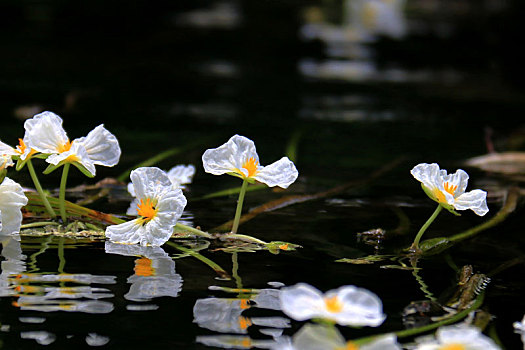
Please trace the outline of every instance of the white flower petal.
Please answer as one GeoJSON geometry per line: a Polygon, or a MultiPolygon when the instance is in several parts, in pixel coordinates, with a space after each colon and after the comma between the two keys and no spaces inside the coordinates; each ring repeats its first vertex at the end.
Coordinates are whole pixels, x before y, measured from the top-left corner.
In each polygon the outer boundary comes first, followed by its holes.
{"type": "Polygon", "coordinates": [[[378,326],[383,323],[386,317],[382,311],[382,303],[379,297],[373,293],[365,289],[352,286],[344,286],[336,290],[327,292],[326,295],[326,299],[337,295],[338,300],[342,303],[343,307],[342,311],[336,314],[334,318],[335,318],[338,324],[354,326],[378,326]]]}
{"type": "Polygon", "coordinates": [[[317,350],[340,349],[346,349],[346,341],[337,329],[337,328],[326,325],[305,324],[293,337],[293,345],[295,349],[306,350],[317,350]]]}
{"type": "Polygon", "coordinates": [[[436,337],[440,344],[446,345],[447,344],[464,344],[468,350],[495,350],[499,348],[490,338],[482,334],[480,330],[473,326],[460,325],[460,326],[440,327],[436,333],[436,337]]]}
{"type": "Polygon", "coordinates": [[[0,152],[0,171],[6,169],[6,168],[14,165],[14,163],[12,160],[11,156],[6,154],[1,154],[0,152]]]}
{"type": "Polygon", "coordinates": [[[89,157],[94,164],[111,167],[118,163],[121,155],[121,150],[117,138],[111,133],[101,124],[91,131],[86,137],[82,137],[74,140],[73,143],[80,143],[86,150],[89,157]]]}
{"type": "Polygon", "coordinates": [[[155,198],[160,194],[172,190],[172,184],[168,177],[161,169],[154,167],[142,167],[131,171],[130,177],[133,184],[136,197],[140,199],[147,198],[155,198]]]}
{"type": "Polygon", "coordinates": [[[24,139],[28,147],[32,148],[41,153],[59,153],[59,149],[69,141],[66,133],[62,126],[62,119],[57,115],[51,112],[46,111],[36,115],[32,118],[25,121],[24,126],[26,133],[24,139]]]}
{"type": "Polygon", "coordinates": [[[303,321],[312,318],[324,316],[325,303],[321,292],[315,288],[305,283],[300,283],[294,286],[285,288],[282,289],[280,294],[281,308],[284,313],[290,317],[298,321],[303,321]]]}
{"type": "Polygon", "coordinates": [[[456,197],[454,207],[458,210],[465,210],[469,209],[473,210],[476,214],[480,216],[484,216],[489,210],[486,201],[487,192],[477,189],[461,194],[457,199],[456,197]]]}
{"type": "Polygon", "coordinates": [[[257,172],[253,178],[260,182],[264,183],[270,187],[278,186],[282,188],[286,188],[296,180],[298,176],[298,172],[293,162],[286,157],[284,157],[279,160],[267,166],[261,167],[257,172]]]}
{"type": "Polygon", "coordinates": [[[205,172],[216,175],[220,175],[231,172],[237,169],[241,170],[245,162],[252,158],[258,163],[259,161],[254,142],[248,138],[238,135],[234,135],[224,144],[216,148],[206,150],[202,157],[203,164],[205,172]]]}
{"type": "Polygon", "coordinates": [[[127,186],[127,190],[132,197],[136,197],[136,193],[135,192],[133,183],[129,182],[127,186]]]}
{"type": "Polygon", "coordinates": [[[139,243],[143,234],[144,229],[141,223],[140,219],[136,219],[117,225],[111,225],[106,228],[105,232],[105,236],[113,242],[127,244],[134,244],[139,243]]]}
{"type": "Polygon", "coordinates": [[[457,197],[465,192],[468,182],[469,177],[467,173],[463,170],[459,168],[456,172],[456,173],[448,175],[443,177],[443,182],[448,182],[448,184],[452,186],[456,186],[457,188],[454,193],[454,197],[457,197]]]}
{"type": "Polygon", "coordinates": [[[1,224],[0,231],[0,235],[10,235],[19,232],[22,220],[21,207],[25,206],[28,201],[21,186],[17,183],[9,178],[6,177],[0,185],[0,220],[1,224]]]}
{"type": "Polygon", "coordinates": [[[127,210],[126,215],[132,215],[137,216],[138,214],[138,206],[140,202],[139,199],[135,198],[134,198],[130,204],[129,208],[127,210]]]}
{"type": "Polygon", "coordinates": [[[184,188],[181,185],[192,183],[191,182],[196,170],[193,165],[177,165],[169,170],[167,173],[168,176],[174,185],[175,187],[179,187],[184,188]]]}
{"type": "Polygon", "coordinates": [[[426,187],[431,190],[437,187],[437,181],[440,177],[440,172],[439,165],[435,163],[430,164],[422,163],[417,165],[411,170],[411,174],[413,175],[415,179],[419,181],[426,187]]]}
{"type": "Polygon", "coordinates": [[[18,154],[14,148],[0,141],[0,155],[8,155],[13,156],[18,155],[18,154]]]}

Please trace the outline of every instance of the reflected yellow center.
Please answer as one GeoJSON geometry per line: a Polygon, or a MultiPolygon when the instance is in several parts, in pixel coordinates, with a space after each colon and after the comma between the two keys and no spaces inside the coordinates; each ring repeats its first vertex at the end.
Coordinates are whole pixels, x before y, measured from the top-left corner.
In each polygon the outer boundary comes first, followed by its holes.
{"type": "Polygon", "coordinates": [[[156,203],[149,198],[148,197],[145,201],[141,198],[140,202],[137,207],[137,212],[139,216],[141,216],[144,221],[147,222],[154,218],[157,213],[158,209],[155,207],[156,203]]]}
{"type": "Polygon", "coordinates": [[[362,18],[364,27],[368,28],[369,29],[373,28],[376,24],[377,18],[377,10],[373,5],[369,4],[365,4],[364,9],[363,7],[362,18]]]}
{"type": "Polygon", "coordinates": [[[334,313],[338,313],[342,311],[343,305],[336,295],[332,297],[327,298],[325,297],[324,299],[326,308],[329,312],[334,313]]]}
{"type": "Polygon", "coordinates": [[[465,345],[461,344],[454,343],[456,344],[449,344],[439,348],[439,350],[466,350],[466,349],[465,345]]]}
{"type": "Polygon", "coordinates": [[[61,153],[65,152],[70,150],[72,145],[70,141],[68,139],[67,142],[64,144],[58,146],[57,149],[58,152],[61,153]]]}
{"type": "Polygon", "coordinates": [[[240,328],[244,330],[245,329],[246,329],[253,324],[252,323],[249,319],[242,316],[240,316],[238,321],[239,323],[240,328]]]}
{"type": "Polygon", "coordinates": [[[244,310],[244,309],[248,309],[250,308],[249,299],[241,299],[240,302],[240,308],[244,310]]]}
{"type": "Polygon", "coordinates": [[[144,257],[136,260],[134,270],[136,275],[138,276],[142,276],[147,277],[156,275],[155,274],[155,270],[153,266],[152,265],[152,260],[144,257]]]}
{"type": "Polygon", "coordinates": [[[346,346],[341,347],[337,347],[336,350],[358,350],[360,346],[350,341],[349,341],[344,345],[346,346]]]}

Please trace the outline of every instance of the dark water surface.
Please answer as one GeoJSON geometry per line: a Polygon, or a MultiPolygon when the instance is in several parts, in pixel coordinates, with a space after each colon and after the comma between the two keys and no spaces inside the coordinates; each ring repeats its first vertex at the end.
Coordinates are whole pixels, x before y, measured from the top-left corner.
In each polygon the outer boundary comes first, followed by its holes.
{"type": "MultiPolygon", "coordinates": [[[[200,158],[205,149],[219,146],[235,133],[254,139],[263,166],[277,160],[296,144],[295,162],[301,176],[286,192],[266,190],[247,193],[244,210],[290,194],[315,194],[355,180],[353,185],[330,196],[296,204],[259,215],[240,227],[240,232],[262,239],[293,242],[303,247],[295,251],[282,251],[276,255],[265,250],[228,252],[221,243],[192,240],[177,242],[185,247],[201,247],[200,253],[225,269],[232,277],[226,281],[203,262],[167,244],[160,248],[116,247],[96,238],[30,237],[2,238],[0,289],[0,347],[6,349],[34,349],[37,343],[67,350],[74,347],[203,349],[222,341],[225,348],[268,348],[274,334],[292,335],[304,324],[286,318],[272,299],[278,286],[306,282],[324,291],[347,284],[368,288],[381,298],[388,318],[379,328],[342,329],[348,339],[404,329],[401,313],[410,302],[427,298],[411,271],[383,265],[401,265],[395,260],[362,265],[336,262],[340,258],[358,258],[373,254],[397,254],[408,244],[435,208],[408,171],[416,164],[437,162],[450,172],[462,167],[470,173],[469,189],[480,188],[489,191],[489,213],[483,218],[466,211],[460,218],[443,212],[424,237],[448,236],[482,223],[494,215],[502,205],[501,191],[522,184],[522,180],[464,167],[465,159],[486,153],[492,142],[498,152],[524,149],[522,63],[513,54],[520,26],[515,19],[520,2],[488,2],[479,9],[475,1],[454,7],[450,1],[427,1],[427,7],[409,1],[405,11],[409,30],[401,41],[381,35],[376,42],[351,44],[362,54],[333,53],[330,47],[344,44],[299,37],[312,13],[324,12],[325,22],[341,23],[340,2],[197,2],[185,5],[160,2],[155,8],[137,0],[125,7],[98,2],[85,5],[52,2],[2,2],[2,49],[0,85],[1,140],[14,145],[24,130],[20,116],[51,110],[61,115],[70,138],[82,136],[101,122],[118,137],[124,154],[119,165],[111,169],[98,168],[96,180],[88,180],[75,170],[71,171],[70,186],[118,176],[126,169],[169,148],[182,147],[182,151],[157,165],[166,170],[177,164],[196,164],[197,174],[185,193],[188,199],[186,218],[207,231],[233,218],[237,196],[199,199],[208,193],[241,185],[236,178],[204,174],[200,158]],[[408,217],[408,223],[394,235],[373,244],[364,242],[357,233],[378,228],[393,231],[408,217]],[[263,289],[258,299],[215,287],[263,289]],[[393,165],[378,177],[372,175],[389,164],[393,165]],[[147,273],[151,262],[157,274],[147,273]]],[[[512,324],[525,314],[523,210],[520,200],[517,209],[504,222],[440,254],[419,260],[420,276],[433,296],[446,300],[458,286],[456,268],[470,263],[479,274],[496,272],[487,288],[483,309],[494,316],[487,329],[509,349],[522,348],[519,335],[513,333],[512,324]]],[[[123,188],[117,188],[107,197],[88,206],[120,215],[129,205],[123,188]]],[[[58,188],[59,173],[40,178],[46,189],[58,188]]],[[[32,185],[26,174],[10,171],[9,176],[26,186],[32,185]]]]}

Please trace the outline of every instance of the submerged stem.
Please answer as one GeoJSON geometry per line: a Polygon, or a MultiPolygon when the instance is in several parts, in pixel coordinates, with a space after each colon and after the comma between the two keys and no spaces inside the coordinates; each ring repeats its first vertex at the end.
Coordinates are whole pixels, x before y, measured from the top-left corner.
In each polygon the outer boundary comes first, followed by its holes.
{"type": "Polygon", "coordinates": [[[421,228],[417,234],[410,248],[409,247],[410,251],[418,253],[419,249],[419,243],[421,238],[430,225],[436,218],[441,211],[443,207],[439,204],[438,206],[432,215],[425,223],[421,228]]]}
{"type": "Polygon", "coordinates": [[[210,234],[201,230],[185,225],[178,223],[175,226],[176,229],[180,229],[180,230],[189,232],[194,235],[197,236],[206,238],[210,239],[214,237],[210,234]]]}
{"type": "Polygon", "coordinates": [[[236,234],[239,226],[243,203],[248,183],[247,179],[243,179],[243,184],[242,184],[238,199],[236,211],[232,228],[231,233],[232,234],[236,234]]]}
{"type": "Polygon", "coordinates": [[[64,223],[67,221],[67,215],[65,205],[65,195],[67,179],[69,169],[70,165],[71,164],[68,163],[64,164],[61,180],[60,186],[59,199],[60,212],[62,219],[64,223]]]}
{"type": "Polygon", "coordinates": [[[52,218],[55,218],[56,216],[55,212],[52,208],[42,188],[35,171],[33,166],[32,163],[31,159],[28,159],[26,163],[31,177],[37,191],[47,211],[52,218]]]}

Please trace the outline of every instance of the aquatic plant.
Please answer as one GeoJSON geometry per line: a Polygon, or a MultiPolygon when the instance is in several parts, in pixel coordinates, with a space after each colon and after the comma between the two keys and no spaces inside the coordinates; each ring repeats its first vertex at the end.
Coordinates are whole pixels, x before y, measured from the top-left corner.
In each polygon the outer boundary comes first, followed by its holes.
{"type": "MultiPolygon", "coordinates": [[[[185,187],[184,185],[191,183],[191,182],[196,170],[193,165],[178,165],[171,168],[167,173],[168,178],[170,179],[175,189],[178,188],[184,189],[185,187]]],[[[128,183],[127,189],[131,196],[135,197],[136,196],[134,188],[132,183],[128,183]]]]}
{"type": "Polygon", "coordinates": [[[467,173],[460,169],[453,174],[448,175],[446,170],[440,170],[439,165],[435,163],[430,164],[422,163],[415,166],[410,172],[416,180],[420,181],[423,189],[430,198],[438,203],[438,206],[432,215],[422,227],[416,236],[410,249],[416,253],[419,249],[419,242],[424,233],[440,212],[444,208],[458,216],[459,214],[454,210],[466,210],[470,209],[479,216],[483,216],[489,211],[486,201],[487,192],[477,189],[469,192],[465,192],[469,177],[467,173]]]}
{"type": "Polygon", "coordinates": [[[283,288],[280,295],[281,307],[284,313],[296,320],[301,321],[316,318],[322,319],[337,323],[341,325],[354,326],[371,326],[376,327],[383,323],[386,317],[382,311],[382,302],[376,295],[365,289],[349,285],[341,287],[335,290],[330,290],[323,295],[319,290],[305,283],[300,283],[294,286],[283,288]]]}
{"type": "Polygon", "coordinates": [[[205,172],[217,175],[227,174],[241,178],[243,180],[231,233],[236,235],[238,228],[242,207],[247,185],[256,181],[263,183],[270,187],[278,186],[285,189],[289,187],[298,178],[298,172],[293,162],[286,157],[283,157],[279,160],[267,166],[263,166],[259,164],[259,158],[253,141],[245,137],[238,135],[234,135],[224,144],[216,148],[206,150],[202,157],[203,164],[205,172]]]}
{"type": "Polygon", "coordinates": [[[136,206],[136,213],[139,218],[117,225],[112,225],[107,227],[105,233],[108,238],[114,242],[132,244],[139,243],[142,245],[150,245],[159,246],[165,243],[171,236],[175,225],[182,214],[183,210],[188,202],[180,189],[174,189],[173,184],[165,172],[158,168],[154,167],[144,167],[133,170],[130,176],[134,189],[137,198],[132,202],[132,206],[136,206]]]}

